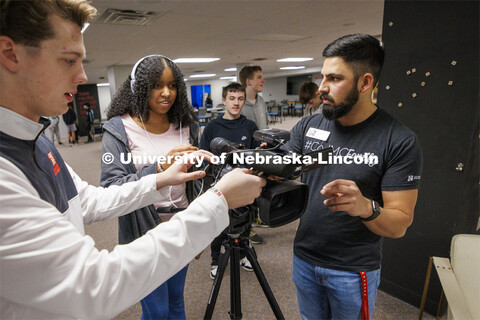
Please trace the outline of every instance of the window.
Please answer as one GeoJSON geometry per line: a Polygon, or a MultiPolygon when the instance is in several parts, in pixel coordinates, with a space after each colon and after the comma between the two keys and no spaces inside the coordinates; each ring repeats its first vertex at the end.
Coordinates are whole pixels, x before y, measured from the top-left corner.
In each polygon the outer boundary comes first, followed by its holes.
{"type": "Polygon", "coordinates": [[[192,85],[191,87],[191,91],[192,103],[193,107],[198,108],[199,108],[205,105],[204,104],[205,98],[207,94],[211,93],[211,85],[192,85]]]}

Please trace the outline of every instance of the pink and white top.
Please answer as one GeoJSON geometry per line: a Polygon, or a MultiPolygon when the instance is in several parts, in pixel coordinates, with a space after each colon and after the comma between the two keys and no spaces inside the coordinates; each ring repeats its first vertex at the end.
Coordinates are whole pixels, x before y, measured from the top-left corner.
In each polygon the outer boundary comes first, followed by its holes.
{"type": "MultiPolygon", "coordinates": [[[[177,129],[175,125],[171,123],[168,130],[162,134],[155,134],[148,131],[148,137],[144,128],[140,126],[132,119],[130,115],[126,114],[121,117],[127,136],[130,150],[132,154],[132,159],[137,170],[149,165],[156,163],[157,157],[162,156],[166,157],[169,151],[176,146],[180,144],[186,144],[190,143],[189,130],[188,126],[177,129]]],[[[188,206],[188,202],[185,191],[185,184],[168,187],[170,189],[170,200],[161,201],[154,204],[156,208],[161,207],[173,207],[185,208],[188,206]]]]}

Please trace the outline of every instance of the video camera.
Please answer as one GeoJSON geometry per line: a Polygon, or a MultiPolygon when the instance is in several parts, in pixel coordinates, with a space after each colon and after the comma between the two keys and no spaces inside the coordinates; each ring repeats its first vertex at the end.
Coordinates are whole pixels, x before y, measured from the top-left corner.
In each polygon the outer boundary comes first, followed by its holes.
{"type": "Polygon", "coordinates": [[[252,169],[254,173],[259,176],[281,178],[281,180],[275,180],[267,179],[267,184],[261,194],[252,205],[230,210],[230,224],[226,232],[230,234],[241,234],[252,221],[257,210],[262,221],[271,227],[278,227],[298,219],[305,211],[308,199],[309,189],[307,185],[295,180],[304,172],[324,166],[327,162],[320,159],[327,159],[328,153],[332,152],[331,147],[312,154],[300,155],[280,149],[290,138],[290,133],[284,130],[276,129],[265,129],[254,132],[254,139],[267,145],[258,149],[246,149],[242,146],[219,137],[213,139],[210,144],[210,150],[217,154],[227,154],[221,164],[209,164],[205,170],[207,174],[204,180],[204,185],[207,189],[212,186],[225,174],[237,167],[252,169]]]}

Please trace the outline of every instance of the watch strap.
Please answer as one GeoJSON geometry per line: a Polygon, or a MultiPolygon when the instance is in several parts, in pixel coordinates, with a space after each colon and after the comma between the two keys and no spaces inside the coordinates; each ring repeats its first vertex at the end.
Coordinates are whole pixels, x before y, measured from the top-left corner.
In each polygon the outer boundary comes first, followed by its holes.
{"type": "Polygon", "coordinates": [[[359,217],[361,221],[371,221],[377,218],[380,214],[380,207],[377,201],[371,200],[372,206],[372,215],[366,218],[359,217]]]}

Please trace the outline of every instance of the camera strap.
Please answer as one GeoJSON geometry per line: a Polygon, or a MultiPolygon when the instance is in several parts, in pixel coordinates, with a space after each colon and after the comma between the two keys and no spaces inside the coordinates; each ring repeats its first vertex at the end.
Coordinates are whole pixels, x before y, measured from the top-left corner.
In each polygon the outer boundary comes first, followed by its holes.
{"type": "Polygon", "coordinates": [[[361,315],[360,319],[363,320],[368,320],[369,318],[368,294],[368,292],[367,276],[365,272],[359,272],[362,280],[362,300],[361,315]]]}

